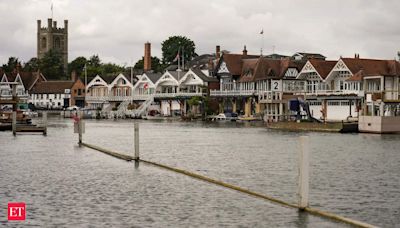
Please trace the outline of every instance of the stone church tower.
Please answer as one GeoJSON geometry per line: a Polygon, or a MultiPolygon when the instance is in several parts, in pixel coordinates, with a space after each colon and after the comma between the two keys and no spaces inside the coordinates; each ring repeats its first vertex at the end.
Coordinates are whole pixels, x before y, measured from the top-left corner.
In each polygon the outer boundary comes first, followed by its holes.
{"type": "Polygon", "coordinates": [[[42,59],[46,52],[52,49],[58,50],[62,56],[62,61],[64,64],[64,71],[67,72],[68,60],[68,20],[64,20],[64,28],[57,28],[57,22],[49,18],[48,23],[47,29],[46,27],[41,28],[41,20],[37,20],[37,55],[38,59],[42,59]]]}

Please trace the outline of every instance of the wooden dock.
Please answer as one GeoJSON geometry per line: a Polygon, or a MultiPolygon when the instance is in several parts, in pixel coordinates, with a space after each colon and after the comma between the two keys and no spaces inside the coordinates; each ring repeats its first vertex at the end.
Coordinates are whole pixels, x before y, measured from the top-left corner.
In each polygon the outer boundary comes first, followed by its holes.
{"type": "Polygon", "coordinates": [[[46,127],[42,126],[30,125],[26,125],[18,126],[17,124],[16,131],[16,132],[27,133],[43,133],[45,135],[47,134],[47,130],[46,127]]]}

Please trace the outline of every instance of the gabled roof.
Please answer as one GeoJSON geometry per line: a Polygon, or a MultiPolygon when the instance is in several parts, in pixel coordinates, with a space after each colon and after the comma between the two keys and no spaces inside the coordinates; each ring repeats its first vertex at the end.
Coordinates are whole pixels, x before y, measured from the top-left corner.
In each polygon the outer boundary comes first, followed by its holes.
{"type": "Polygon", "coordinates": [[[255,78],[257,67],[262,60],[262,58],[257,58],[259,59],[246,59],[242,60],[242,70],[240,78],[239,77],[239,82],[249,82],[254,80],[255,78]]]}
{"type": "Polygon", "coordinates": [[[376,76],[380,75],[385,76],[392,76],[399,75],[400,73],[400,64],[398,61],[392,60],[383,60],[371,59],[349,58],[343,58],[341,59],[349,69],[353,75],[359,73],[361,70],[363,76],[376,76]]]}
{"type": "Polygon", "coordinates": [[[153,82],[151,83],[156,84],[157,81],[161,78],[162,74],[158,73],[153,73],[145,72],[147,73],[143,73],[153,82]]]}
{"type": "Polygon", "coordinates": [[[204,54],[195,57],[184,66],[186,66],[185,69],[189,68],[194,69],[210,69],[210,63],[216,58],[215,55],[208,54],[204,54]]]}
{"type": "Polygon", "coordinates": [[[224,62],[225,62],[228,69],[231,75],[233,75],[237,76],[241,75],[242,67],[242,60],[245,59],[259,58],[261,56],[255,55],[250,55],[236,54],[224,53],[221,57],[217,66],[217,70],[218,69],[221,63],[224,62]]]}
{"type": "Polygon", "coordinates": [[[165,71],[168,72],[170,74],[178,81],[188,72],[186,71],[180,71],[182,72],[174,71],[165,71]]]}
{"type": "Polygon", "coordinates": [[[263,57],[256,59],[249,59],[243,60],[242,74],[239,80],[241,82],[245,82],[262,80],[271,79],[282,79],[289,68],[296,68],[299,72],[304,65],[304,61],[295,61],[288,59],[273,59],[263,57]]]}
{"type": "Polygon", "coordinates": [[[192,69],[190,70],[194,73],[205,82],[218,82],[218,79],[211,77],[210,77],[206,75],[199,69],[192,69]]]}
{"type": "Polygon", "coordinates": [[[75,82],[71,81],[43,81],[45,82],[40,82],[35,85],[32,90],[31,93],[38,94],[57,94],[64,93],[65,91],[65,89],[71,89],[75,82]]]}
{"type": "Polygon", "coordinates": [[[325,79],[335,65],[336,65],[337,61],[330,61],[314,59],[310,59],[309,62],[310,62],[321,77],[323,79],[325,79]]]}
{"type": "Polygon", "coordinates": [[[26,90],[30,90],[34,84],[39,78],[40,76],[43,80],[47,80],[46,79],[40,72],[13,72],[7,75],[8,82],[14,82],[17,77],[18,73],[26,90]]]}

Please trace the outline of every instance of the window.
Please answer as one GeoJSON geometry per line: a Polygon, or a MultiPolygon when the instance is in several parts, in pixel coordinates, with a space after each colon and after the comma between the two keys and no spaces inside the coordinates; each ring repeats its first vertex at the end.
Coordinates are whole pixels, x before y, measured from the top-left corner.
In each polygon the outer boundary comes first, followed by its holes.
{"type": "Polygon", "coordinates": [[[78,95],[81,95],[82,93],[81,89],[78,89],[78,95]]]}
{"type": "Polygon", "coordinates": [[[54,48],[59,49],[60,49],[61,45],[61,42],[59,37],[56,37],[54,41],[54,48]]]}
{"type": "Polygon", "coordinates": [[[46,37],[42,37],[41,40],[41,48],[43,49],[47,48],[47,42],[46,37]]]}

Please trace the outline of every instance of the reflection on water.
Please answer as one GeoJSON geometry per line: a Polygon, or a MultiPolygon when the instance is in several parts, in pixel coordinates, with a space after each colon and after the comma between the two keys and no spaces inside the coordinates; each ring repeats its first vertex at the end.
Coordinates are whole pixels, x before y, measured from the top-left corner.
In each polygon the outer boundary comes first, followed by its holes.
{"type": "MultiPolygon", "coordinates": [[[[48,136],[34,135],[19,135],[14,138],[10,132],[0,132],[0,211],[5,211],[9,201],[22,201],[27,203],[27,220],[24,224],[44,226],[103,226],[190,227],[335,227],[344,225],[284,207],[148,165],[122,161],[77,145],[77,135],[73,135],[72,120],[50,119],[48,136]]],[[[298,136],[309,135],[311,147],[311,171],[310,204],[314,207],[384,227],[394,227],[400,223],[400,139],[399,135],[340,134],[320,133],[300,133],[268,130],[258,123],[221,123],[150,121],[140,121],[141,158],[185,169],[275,197],[296,204],[298,136]]],[[[83,141],[133,155],[133,120],[104,121],[88,120],[83,141]]],[[[0,214],[0,223],[12,226],[16,224],[7,223],[6,218],[0,214]]]]}

